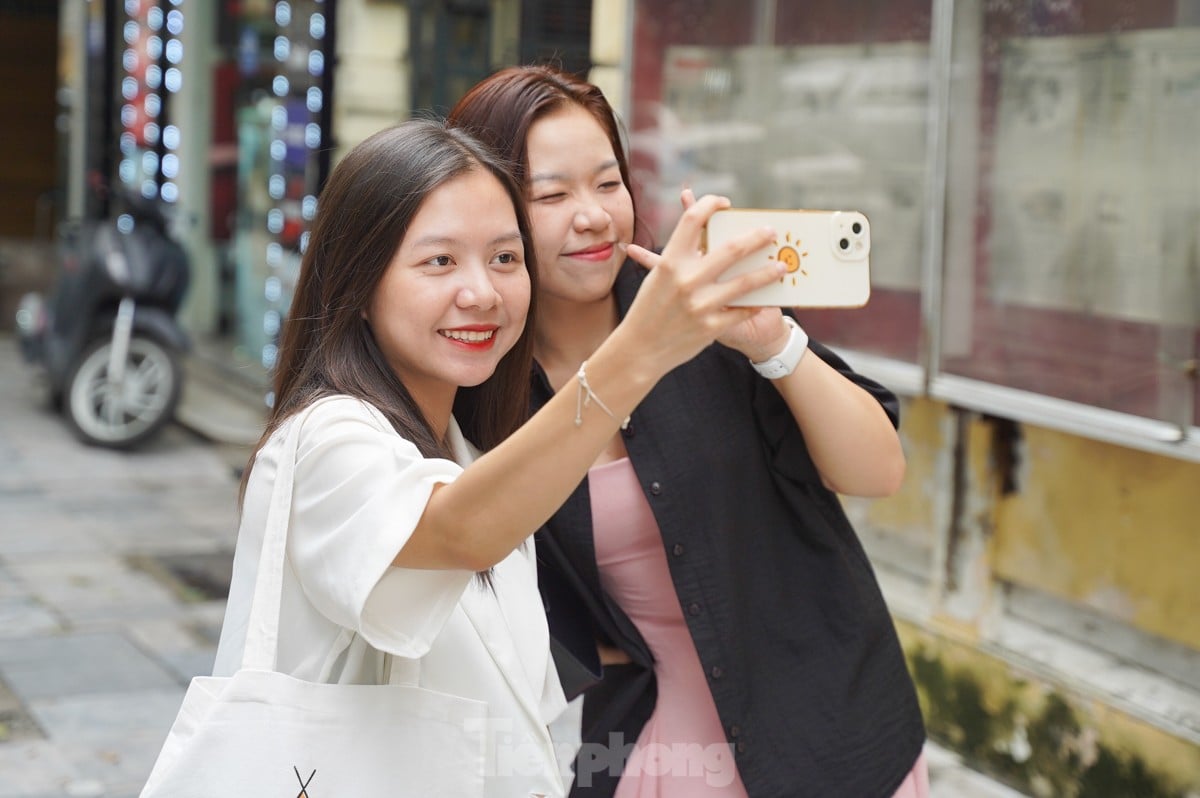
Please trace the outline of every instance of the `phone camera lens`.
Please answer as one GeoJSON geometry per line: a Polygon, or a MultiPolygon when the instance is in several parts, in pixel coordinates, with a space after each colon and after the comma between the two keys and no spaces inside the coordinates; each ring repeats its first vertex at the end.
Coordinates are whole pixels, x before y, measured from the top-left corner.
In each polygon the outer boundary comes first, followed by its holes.
{"type": "Polygon", "coordinates": [[[850,244],[849,239],[843,238],[839,240],[838,246],[841,250],[845,251],[849,249],[850,244]]]}
{"type": "Polygon", "coordinates": [[[851,227],[852,231],[855,235],[861,234],[863,230],[863,225],[859,222],[854,222],[851,227]]]}

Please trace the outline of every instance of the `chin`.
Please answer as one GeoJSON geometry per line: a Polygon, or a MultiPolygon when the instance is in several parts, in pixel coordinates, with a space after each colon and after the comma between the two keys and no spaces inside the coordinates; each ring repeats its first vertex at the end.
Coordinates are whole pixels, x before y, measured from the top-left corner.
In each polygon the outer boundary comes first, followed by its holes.
{"type": "Polygon", "coordinates": [[[617,274],[617,268],[613,268],[603,273],[597,273],[594,277],[578,285],[574,294],[574,298],[581,303],[590,303],[600,301],[609,297],[613,290],[617,274]]]}
{"type": "Polygon", "coordinates": [[[495,362],[491,363],[489,367],[480,366],[465,369],[459,373],[457,381],[458,386],[464,388],[470,388],[479,386],[493,376],[498,368],[500,363],[499,357],[495,362]]]}
{"type": "Polygon", "coordinates": [[[477,387],[487,381],[490,377],[494,375],[495,371],[494,369],[485,374],[464,375],[456,381],[459,388],[472,388],[477,387]]]}

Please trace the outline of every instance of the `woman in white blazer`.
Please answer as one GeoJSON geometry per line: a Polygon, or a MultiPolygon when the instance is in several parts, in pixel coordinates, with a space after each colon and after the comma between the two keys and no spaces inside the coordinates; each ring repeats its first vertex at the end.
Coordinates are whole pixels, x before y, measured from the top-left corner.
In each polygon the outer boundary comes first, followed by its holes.
{"type": "MultiPolygon", "coordinates": [[[[700,254],[700,232],[709,215],[728,201],[707,197],[687,212],[625,320],[561,392],[525,424],[533,326],[527,322],[537,280],[521,189],[496,159],[466,135],[424,120],[382,130],[342,158],[323,191],[279,348],[273,411],[246,472],[232,584],[213,674],[229,675],[240,666],[266,517],[278,474],[293,474],[276,669],[316,683],[416,685],[460,722],[429,725],[423,778],[433,794],[511,797],[565,794],[548,725],[566,705],[553,667],[529,537],[570,493],[625,418],[658,379],[753,311],[726,307],[731,298],[778,278],[774,267],[724,284],[715,280],[733,261],[768,243],[770,231],[752,234],[720,252],[700,254]],[[284,443],[298,423],[294,452],[284,443]]],[[[581,258],[578,279],[586,282],[595,259],[581,258]]]]}

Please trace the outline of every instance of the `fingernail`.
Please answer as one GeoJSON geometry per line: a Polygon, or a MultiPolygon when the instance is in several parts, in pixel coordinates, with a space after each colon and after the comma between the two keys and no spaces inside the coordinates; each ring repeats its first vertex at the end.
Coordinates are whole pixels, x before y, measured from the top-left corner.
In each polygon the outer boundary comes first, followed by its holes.
{"type": "Polygon", "coordinates": [[[617,241],[616,245],[619,250],[623,252],[627,251],[629,244],[625,242],[617,241]]]}

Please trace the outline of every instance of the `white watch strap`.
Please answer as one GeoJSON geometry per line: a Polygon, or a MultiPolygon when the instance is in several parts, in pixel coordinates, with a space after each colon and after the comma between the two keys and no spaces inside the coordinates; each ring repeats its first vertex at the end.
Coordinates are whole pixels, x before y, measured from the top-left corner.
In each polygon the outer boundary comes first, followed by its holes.
{"type": "Polygon", "coordinates": [[[796,321],[784,313],[783,320],[790,328],[789,338],[782,351],[765,361],[758,363],[751,361],[751,366],[762,376],[769,379],[777,379],[791,374],[796,368],[807,349],[808,343],[808,336],[796,321]]]}

